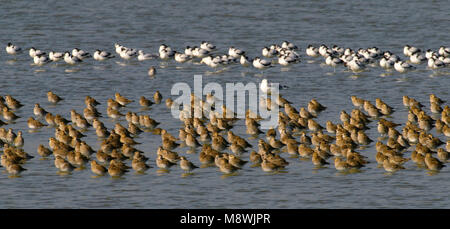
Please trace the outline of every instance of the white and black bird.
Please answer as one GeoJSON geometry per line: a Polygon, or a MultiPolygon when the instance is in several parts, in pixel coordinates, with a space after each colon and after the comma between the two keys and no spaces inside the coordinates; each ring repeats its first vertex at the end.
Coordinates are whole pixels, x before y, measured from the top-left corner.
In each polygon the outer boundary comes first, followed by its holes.
{"type": "Polygon", "coordinates": [[[402,73],[413,70],[416,68],[414,66],[406,62],[400,61],[396,61],[394,65],[394,69],[399,72],[402,73]]]}
{"type": "Polygon", "coordinates": [[[114,44],[115,48],[115,52],[120,55],[121,51],[122,53],[122,48],[125,47],[117,43],[114,44]]]}
{"type": "Polygon", "coordinates": [[[278,63],[283,66],[287,66],[293,63],[297,62],[297,59],[293,57],[289,56],[285,56],[283,55],[278,58],[278,63]]]}
{"type": "Polygon", "coordinates": [[[419,52],[417,52],[413,54],[410,57],[410,62],[414,64],[420,64],[427,60],[428,59],[419,52]]]}
{"type": "Polygon", "coordinates": [[[184,53],[181,53],[175,52],[174,57],[175,61],[181,63],[183,63],[189,60],[190,59],[188,55],[184,53]]]}
{"type": "Polygon", "coordinates": [[[240,60],[240,64],[245,67],[249,67],[251,63],[249,59],[246,55],[241,55],[240,60]]]}
{"type": "Polygon", "coordinates": [[[329,49],[326,45],[323,44],[319,46],[319,50],[318,50],[320,55],[324,57],[326,56],[329,49]]]}
{"type": "Polygon", "coordinates": [[[209,55],[209,51],[205,49],[200,48],[196,46],[195,45],[192,51],[192,55],[195,57],[200,58],[207,57],[205,56],[209,55]]]}
{"type": "Polygon", "coordinates": [[[393,67],[395,63],[395,61],[385,57],[384,55],[380,60],[379,63],[380,66],[385,69],[389,69],[393,68],[393,67]]]}
{"type": "Polygon", "coordinates": [[[234,58],[240,58],[240,56],[245,54],[245,52],[232,46],[231,46],[228,51],[228,55],[234,58]]]}
{"type": "Polygon", "coordinates": [[[292,43],[288,41],[283,41],[282,45],[280,46],[285,49],[296,50],[298,49],[298,47],[292,43]]]}
{"type": "Polygon", "coordinates": [[[259,57],[255,57],[257,58],[254,58],[252,63],[255,68],[260,69],[265,69],[271,67],[271,62],[267,60],[262,59],[259,57]]]}
{"type": "Polygon", "coordinates": [[[445,67],[445,63],[442,61],[436,56],[432,56],[432,57],[428,59],[428,63],[427,64],[430,69],[439,69],[445,67]]]}
{"type": "Polygon", "coordinates": [[[83,50],[76,48],[75,47],[72,51],[72,56],[75,56],[82,60],[86,58],[92,57],[91,56],[91,54],[83,50]]]}
{"type": "Polygon", "coordinates": [[[204,41],[202,41],[200,47],[202,49],[204,49],[210,52],[216,49],[216,46],[208,42],[204,41]]]}
{"type": "Polygon", "coordinates": [[[266,47],[265,46],[262,50],[262,55],[265,57],[270,58],[278,54],[278,52],[275,48],[273,49],[266,47]]]}
{"type": "Polygon", "coordinates": [[[438,51],[439,55],[446,57],[449,57],[450,55],[450,47],[447,47],[441,46],[438,51]]]}
{"type": "Polygon", "coordinates": [[[438,53],[430,49],[428,49],[425,53],[425,57],[428,59],[432,58],[434,56],[438,56],[438,53]]]}
{"type": "Polygon", "coordinates": [[[421,52],[421,50],[419,48],[408,45],[405,45],[403,51],[404,55],[409,57],[410,56],[416,53],[417,52],[421,52]]]}
{"type": "Polygon", "coordinates": [[[325,60],[325,63],[328,65],[333,67],[335,72],[336,65],[337,67],[339,64],[343,64],[344,62],[340,58],[332,56],[333,55],[329,55],[325,60]]]}
{"type": "Polygon", "coordinates": [[[321,54],[319,54],[319,49],[311,45],[308,45],[307,49],[306,50],[306,54],[311,57],[317,57],[321,54]]]}
{"type": "Polygon", "coordinates": [[[129,60],[138,55],[136,50],[134,49],[122,47],[121,49],[120,56],[122,59],[129,60]]]}
{"type": "Polygon", "coordinates": [[[29,53],[30,57],[34,58],[37,54],[38,55],[45,53],[44,52],[33,47],[32,46],[29,50],[29,53]]]}
{"type": "Polygon", "coordinates": [[[109,52],[105,51],[102,51],[97,49],[94,53],[93,58],[96,60],[101,61],[109,59],[116,57],[115,56],[109,52]]]}
{"type": "Polygon", "coordinates": [[[140,61],[148,60],[153,59],[158,57],[159,56],[155,54],[145,53],[142,51],[144,50],[140,50],[138,51],[138,55],[137,59],[140,61]]]}
{"type": "Polygon", "coordinates": [[[6,47],[6,52],[11,55],[15,55],[20,53],[21,51],[22,53],[22,49],[18,46],[11,44],[13,43],[8,43],[6,47]]]}
{"type": "Polygon", "coordinates": [[[193,55],[193,54],[192,52],[194,48],[189,46],[186,46],[185,51],[184,49],[184,53],[188,56],[192,57],[193,55]]]}
{"type": "Polygon", "coordinates": [[[360,60],[356,58],[351,61],[347,63],[346,64],[347,67],[353,72],[360,72],[365,70],[365,64],[363,64],[363,63],[359,61],[360,60]]]}
{"type": "Polygon", "coordinates": [[[67,64],[71,64],[71,65],[79,63],[83,62],[82,61],[81,59],[75,56],[73,56],[69,53],[71,52],[66,51],[64,55],[64,60],[67,64]]]}
{"type": "Polygon", "coordinates": [[[63,59],[64,57],[64,53],[60,52],[56,52],[53,51],[49,52],[49,56],[50,60],[54,61],[52,62],[57,62],[63,59]]]}
{"type": "Polygon", "coordinates": [[[35,64],[39,66],[46,64],[50,62],[51,62],[51,61],[48,56],[45,53],[41,53],[43,54],[35,55],[33,59],[34,63],[35,64]]]}

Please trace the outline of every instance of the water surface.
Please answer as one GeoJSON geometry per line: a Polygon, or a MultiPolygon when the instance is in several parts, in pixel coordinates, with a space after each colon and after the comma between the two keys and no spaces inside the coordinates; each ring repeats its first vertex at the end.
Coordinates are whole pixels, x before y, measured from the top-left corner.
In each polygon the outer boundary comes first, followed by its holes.
{"type": "MultiPolygon", "coordinates": [[[[373,101],[379,97],[397,110],[391,118],[396,122],[405,124],[407,111],[402,104],[402,96],[407,95],[419,100],[429,108],[428,95],[432,93],[449,102],[449,70],[438,72],[427,70],[424,64],[417,71],[401,74],[376,68],[356,75],[341,68],[335,69],[320,65],[321,58],[310,64],[304,52],[307,45],[333,44],[354,49],[376,46],[402,56],[402,49],[405,44],[436,50],[442,45],[449,46],[450,5],[443,1],[303,1],[299,3],[295,1],[197,1],[195,5],[188,1],[79,1],[75,2],[53,1],[0,1],[0,44],[5,45],[10,41],[26,49],[32,46],[47,51],[63,51],[78,48],[86,50],[104,49],[113,52],[114,42],[149,52],[156,52],[160,44],[164,43],[181,52],[186,45],[199,45],[202,40],[212,41],[223,54],[231,45],[243,49],[252,57],[259,55],[262,47],[288,39],[301,48],[302,62],[288,68],[274,67],[264,72],[264,77],[289,87],[281,93],[297,107],[306,106],[313,97],[329,108],[318,117],[318,122],[324,125],[327,119],[337,123],[340,110],[352,111],[350,96],[355,95],[373,101]]],[[[37,157],[23,165],[28,169],[20,178],[10,179],[3,168],[0,177],[0,207],[5,208],[448,208],[449,167],[436,174],[431,174],[410,162],[405,163],[406,169],[390,175],[376,165],[374,144],[360,152],[372,161],[358,173],[344,174],[337,172],[332,165],[322,169],[315,169],[311,162],[290,158],[286,173],[268,174],[247,164],[238,176],[225,177],[214,167],[195,170],[194,175],[183,178],[181,169],[175,167],[167,174],[158,174],[156,168],[152,168],[143,175],[128,173],[121,180],[108,177],[93,178],[90,169],[75,171],[70,175],[62,176],[58,174],[52,160],[40,160],[36,152],[38,144],[48,144],[48,138],[54,135],[53,128],[45,128],[33,133],[28,132],[25,120],[32,115],[34,103],[39,103],[48,111],[70,117],[70,108],[82,113],[85,95],[92,96],[102,103],[97,109],[106,116],[106,100],[118,92],[126,97],[137,101],[141,95],[151,97],[156,90],[160,91],[165,99],[169,97],[172,85],[177,82],[192,84],[193,74],[202,74],[204,83],[217,82],[223,85],[228,82],[260,82],[260,71],[234,65],[219,74],[211,74],[214,70],[202,65],[182,64],[157,60],[124,62],[118,58],[103,62],[87,61],[79,66],[67,66],[62,63],[39,67],[31,65],[32,61],[26,53],[14,58],[0,50],[0,95],[10,94],[26,105],[16,113],[23,118],[5,128],[24,131],[25,151],[37,157]],[[47,103],[46,92],[50,90],[65,98],[63,102],[55,106],[47,103]],[[158,73],[153,80],[146,75],[149,66],[156,66],[158,73]]],[[[176,135],[182,123],[172,118],[164,104],[154,105],[149,111],[142,111],[136,101],[121,112],[133,111],[139,114],[148,114],[161,123],[161,127],[176,135]]],[[[155,167],[156,149],[161,144],[160,136],[144,132],[137,140],[143,144],[136,146],[150,157],[150,164],[155,167]]],[[[90,128],[84,141],[97,149],[100,143],[90,128]]],[[[198,154],[186,154],[187,148],[175,150],[199,166],[198,154]]],[[[244,123],[239,121],[232,131],[246,138],[244,123]]],[[[366,132],[373,140],[379,136],[375,127],[366,132]]],[[[114,126],[114,121],[106,117],[101,119],[109,129],[114,126]]],[[[445,136],[437,134],[433,129],[432,134],[446,140],[445,136]]],[[[256,149],[256,140],[250,140],[256,149]]],[[[123,118],[120,123],[127,124],[123,118]]]]}

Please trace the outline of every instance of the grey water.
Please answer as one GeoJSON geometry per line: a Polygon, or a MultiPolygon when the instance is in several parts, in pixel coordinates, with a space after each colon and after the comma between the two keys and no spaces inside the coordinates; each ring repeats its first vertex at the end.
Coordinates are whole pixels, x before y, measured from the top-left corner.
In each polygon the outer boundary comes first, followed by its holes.
{"type": "MultiPolygon", "coordinates": [[[[326,168],[316,169],[312,163],[283,155],[290,164],[283,173],[267,173],[248,164],[235,176],[225,176],[215,167],[195,169],[192,176],[182,176],[183,172],[179,167],[172,167],[169,173],[159,174],[155,164],[156,150],[161,143],[161,137],[145,131],[135,140],[142,143],[136,147],[144,152],[153,167],[141,176],[131,171],[118,180],[107,176],[95,178],[89,168],[66,175],[59,174],[54,166],[52,157],[42,161],[36,151],[39,144],[48,145],[48,138],[54,136],[54,128],[44,128],[30,133],[25,120],[33,115],[33,105],[38,103],[53,114],[60,114],[69,120],[71,108],[82,113],[86,94],[103,103],[97,107],[104,117],[100,119],[111,129],[116,121],[106,117],[106,100],[117,92],[135,101],[122,110],[146,114],[161,123],[160,127],[177,136],[182,123],[171,116],[164,103],[152,106],[150,110],[142,110],[137,102],[142,95],[151,98],[156,89],[161,92],[164,100],[170,97],[171,86],[179,81],[192,85],[194,74],[202,74],[204,83],[216,82],[222,85],[229,82],[258,83],[264,78],[288,87],[280,93],[297,108],[305,107],[313,97],[328,108],[318,116],[318,122],[324,126],[327,119],[338,123],[340,110],[350,111],[354,108],[349,97],[354,95],[374,102],[378,97],[397,110],[389,120],[405,124],[408,110],[402,106],[402,96],[407,95],[425,104],[429,114],[429,93],[450,102],[450,68],[432,72],[423,63],[414,71],[402,74],[370,66],[367,71],[355,74],[342,67],[334,68],[323,65],[323,58],[312,59],[303,52],[309,44],[330,46],[334,44],[355,49],[375,46],[403,57],[403,46],[407,44],[421,48],[437,50],[441,45],[449,47],[450,4],[446,1],[255,1],[172,1],[168,0],[138,1],[41,1],[1,0],[0,5],[0,96],[10,94],[25,105],[15,113],[21,117],[15,123],[2,127],[24,132],[25,143],[24,150],[35,157],[22,166],[28,170],[16,178],[10,178],[4,168],[0,168],[0,208],[341,208],[449,208],[450,171],[448,166],[437,173],[431,173],[410,161],[405,164],[406,169],[391,174],[376,166],[374,143],[358,152],[368,157],[370,162],[357,173],[340,173],[335,170],[331,158],[326,168]],[[261,56],[262,47],[288,40],[300,47],[301,62],[287,67],[276,66],[263,72],[235,64],[219,72],[206,66],[189,63],[180,64],[173,61],[150,60],[141,62],[135,60],[127,61],[117,58],[101,62],[90,59],[79,65],[69,66],[63,63],[51,63],[40,67],[32,65],[32,60],[28,55],[28,48],[33,47],[46,51],[64,51],[79,47],[92,53],[97,49],[114,52],[114,42],[156,54],[160,44],[164,43],[183,53],[185,46],[199,46],[205,39],[218,47],[218,53],[226,53],[230,45],[245,50],[250,57],[261,56]],[[26,51],[15,57],[7,55],[4,48],[9,41],[20,46],[26,51]],[[46,94],[50,90],[66,99],[57,105],[48,104],[46,94]],[[158,74],[152,79],[146,74],[150,66],[155,66],[158,74]]],[[[101,142],[91,127],[83,139],[97,151],[101,142]]],[[[176,151],[199,166],[198,153],[187,154],[187,148],[177,148],[176,151]]],[[[231,131],[246,138],[244,121],[239,121],[231,131]]],[[[372,122],[366,132],[370,138],[377,140],[376,122],[372,122]]],[[[431,134],[446,142],[446,137],[432,129],[431,134]]],[[[249,139],[251,143],[257,151],[257,139],[249,139]]],[[[126,125],[126,119],[118,119],[121,124],[126,125]]],[[[248,160],[248,152],[242,158],[248,160]]]]}

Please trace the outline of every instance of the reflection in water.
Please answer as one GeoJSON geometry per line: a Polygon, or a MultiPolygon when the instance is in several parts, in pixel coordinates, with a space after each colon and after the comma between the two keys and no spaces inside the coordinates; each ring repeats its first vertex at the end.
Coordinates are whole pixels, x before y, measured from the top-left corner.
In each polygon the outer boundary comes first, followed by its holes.
{"type": "Polygon", "coordinates": [[[232,172],[234,173],[224,174],[220,176],[222,180],[223,179],[230,178],[235,176],[239,176],[240,175],[239,172],[232,172]]]}
{"type": "Polygon", "coordinates": [[[63,176],[68,176],[73,174],[70,172],[59,171],[58,169],[57,173],[58,175],[63,176]]]}
{"type": "Polygon", "coordinates": [[[430,170],[428,170],[427,173],[427,175],[432,176],[438,175],[440,171],[430,170]]]}
{"type": "Polygon", "coordinates": [[[339,171],[336,173],[334,174],[337,176],[350,175],[355,174],[362,173],[361,169],[357,168],[352,168],[350,169],[339,171]]]}
{"type": "Polygon", "coordinates": [[[166,169],[160,169],[162,168],[159,169],[156,171],[158,175],[162,175],[170,173],[170,170],[166,169]]]}
{"type": "Polygon", "coordinates": [[[185,178],[188,177],[195,175],[195,173],[183,173],[182,172],[181,177],[185,178]]]}

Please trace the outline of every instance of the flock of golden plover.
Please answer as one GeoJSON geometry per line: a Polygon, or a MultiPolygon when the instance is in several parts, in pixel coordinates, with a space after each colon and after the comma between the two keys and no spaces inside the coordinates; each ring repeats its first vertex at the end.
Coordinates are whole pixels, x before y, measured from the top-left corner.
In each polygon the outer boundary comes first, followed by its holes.
{"type": "MultiPolygon", "coordinates": [[[[260,167],[264,172],[272,172],[282,170],[290,164],[286,159],[296,157],[310,160],[317,167],[327,166],[332,156],[335,170],[361,169],[368,163],[375,163],[357,151],[369,145],[376,145],[376,162],[389,173],[405,168],[403,164],[411,159],[417,166],[433,171],[437,171],[443,168],[448,161],[450,149],[450,110],[443,100],[431,93],[429,111],[420,102],[407,96],[403,96],[403,104],[409,110],[407,122],[403,124],[397,123],[389,120],[395,109],[377,98],[374,104],[370,101],[354,96],[350,96],[354,107],[350,114],[343,110],[339,114],[340,124],[327,121],[321,125],[316,119],[326,107],[313,98],[306,107],[295,108],[287,99],[279,95],[275,102],[268,99],[264,101],[269,109],[274,106],[280,106],[278,126],[265,132],[260,129],[261,118],[249,109],[246,113],[245,123],[247,136],[239,136],[232,131],[239,118],[229,118],[227,113],[231,111],[222,104],[221,110],[206,108],[215,106],[214,95],[208,94],[205,100],[192,94],[191,99],[192,113],[196,107],[202,111],[201,117],[193,118],[180,115],[179,120],[184,124],[176,138],[166,130],[157,126],[161,123],[147,115],[138,115],[132,111],[125,112],[128,104],[136,102],[126,98],[119,93],[115,93],[115,98],[107,100],[107,116],[114,120],[124,116],[127,122],[126,128],[117,121],[113,129],[107,129],[101,120],[102,115],[95,107],[101,103],[89,95],[85,99],[86,107],[81,115],[74,110],[70,110],[70,120],[64,118],[62,114],[53,114],[47,111],[39,104],[35,104],[32,116],[27,119],[29,129],[34,130],[47,126],[55,128],[55,137],[49,137],[47,148],[44,143],[36,147],[38,155],[45,158],[53,157],[56,170],[65,173],[69,173],[76,169],[82,169],[89,165],[95,175],[101,176],[107,173],[114,177],[123,175],[131,168],[140,174],[155,166],[168,172],[175,164],[187,173],[209,166],[216,166],[224,174],[234,174],[249,162],[254,164],[250,168],[260,167]],[[155,155],[148,157],[144,156],[145,152],[133,147],[139,143],[134,139],[145,130],[161,137],[161,143],[155,155]],[[88,129],[94,129],[101,146],[95,150],[83,140],[88,129]],[[192,150],[201,149],[197,161],[192,162],[182,155],[184,147],[192,150]],[[366,130],[375,127],[380,135],[376,142],[366,134],[366,130]],[[430,133],[433,128],[447,137],[446,143],[430,133]],[[257,147],[250,144],[246,137],[258,139],[257,147]]],[[[25,152],[23,148],[25,140],[20,130],[16,135],[12,129],[1,127],[0,133],[3,149],[1,164],[13,177],[26,170],[26,161],[35,157],[35,152],[25,152]]],[[[0,125],[5,126],[25,119],[14,114],[15,110],[22,109],[22,103],[9,95],[0,98],[1,115],[5,121],[0,121],[0,125]]],[[[162,103],[162,95],[157,91],[151,100],[141,96],[139,103],[143,108],[162,103]]],[[[57,105],[65,100],[50,91],[47,95],[49,102],[57,105]]],[[[169,113],[172,106],[180,106],[168,97],[165,102],[169,113]]]]}

